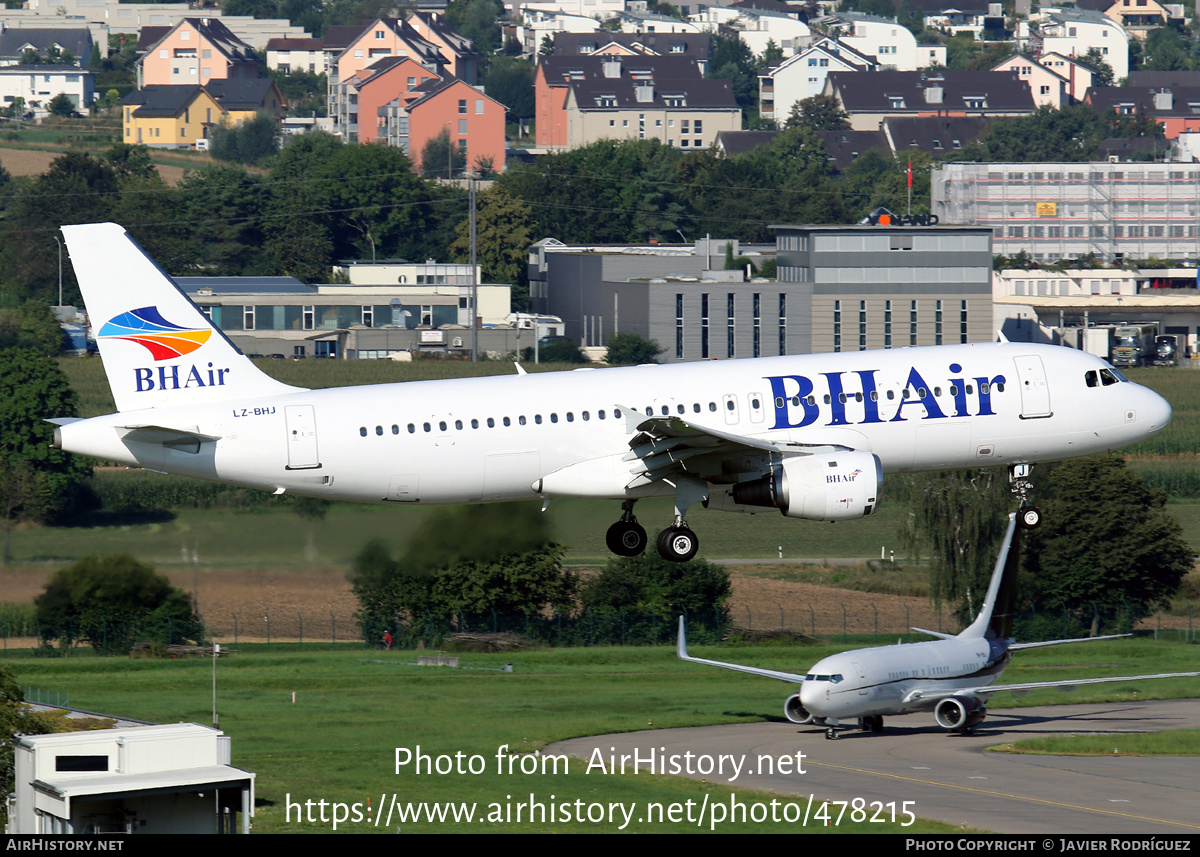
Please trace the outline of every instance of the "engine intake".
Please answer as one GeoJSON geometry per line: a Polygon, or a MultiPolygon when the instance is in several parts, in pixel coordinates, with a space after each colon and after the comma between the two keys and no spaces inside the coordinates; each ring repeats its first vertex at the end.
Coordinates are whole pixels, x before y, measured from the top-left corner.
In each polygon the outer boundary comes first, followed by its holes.
{"type": "Polygon", "coordinates": [[[864,517],[877,509],[883,480],[881,463],[874,454],[862,451],[849,451],[787,457],[773,465],[771,473],[759,479],[734,485],[732,492],[733,501],[739,505],[777,507],[785,516],[822,521],[844,520],[864,517]]]}
{"type": "Polygon", "coordinates": [[[805,709],[801,703],[799,693],[795,693],[785,700],[784,711],[785,715],[790,722],[803,725],[808,724],[813,722],[813,715],[805,709]]]}
{"type": "Polygon", "coordinates": [[[975,697],[952,696],[941,700],[934,709],[935,718],[939,726],[953,732],[961,732],[969,730],[982,722],[986,715],[986,707],[983,701],[975,697]]]}

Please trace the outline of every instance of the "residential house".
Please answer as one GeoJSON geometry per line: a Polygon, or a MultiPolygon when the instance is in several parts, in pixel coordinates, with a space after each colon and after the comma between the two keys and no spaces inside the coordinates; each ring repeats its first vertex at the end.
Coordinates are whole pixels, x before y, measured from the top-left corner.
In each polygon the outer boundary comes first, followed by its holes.
{"type": "Polygon", "coordinates": [[[139,144],[159,148],[194,148],[197,140],[208,138],[211,127],[220,122],[221,108],[215,99],[199,84],[185,85],[149,85],[130,93],[121,102],[123,121],[123,140],[128,144],[139,144]]]}
{"type": "Polygon", "coordinates": [[[1093,85],[1093,71],[1073,58],[1054,52],[1043,52],[1038,58],[1038,64],[1054,72],[1068,81],[1068,91],[1073,102],[1082,102],[1088,89],[1093,85]]]}
{"type": "Polygon", "coordinates": [[[1056,109],[1073,102],[1070,82],[1056,71],[1044,66],[1038,61],[1027,56],[1018,54],[993,67],[993,71],[1014,73],[1028,85],[1036,106],[1056,109]]]}
{"type": "Polygon", "coordinates": [[[945,67],[947,58],[945,46],[933,45],[918,45],[915,37],[906,27],[899,25],[895,20],[848,11],[816,20],[840,41],[866,56],[874,56],[880,67],[904,71],[911,71],[939,66],[945,67]]]}
{"type": "Polygon", "coordinates": [[[683,56],[696,62],[702,76],[706,74],[712,53],[712,35],[708,33],[676,33],[664,34],[650,33],[638,34],[616,33],[605,30],[591,30],[583,33],[563,32],[556,34],[554,42],[554,55],[562,57],[596,54],[660,56],[683,56]]]}
{"type": "Polygon", "coordinates": [[[666,144],[690,149],[707,148],[714,143],[718,132],[740,129],[741,116],[728,81],[701,78],[695,62],[681,57],[550,56],[539,62],[535,80],[537,146],[558,149],[570,149],[602,139],[658,139],[666,144]]]}
{"type": "Polygon", "coordinates": [[[479,52],[475,50],[470,39],[466,38],[449,25],[442,14],[435,11],[425,11],[417,10],[408,18],[408,22],[423,38],[437,46],[445,60],[450,74],[470,84],[476,83],[478,75],[479,52]]]}
{"type": "Polygon", "coordinates": [[[1147,115],[1153,117],[1162,128],[1167,140],[1173,140],[1182,133],[1200,131],[1200,84],[1186,85],[1156,86],[1094,87],[1088,90],[1085,99],[1096,111],[1104,113],[1113,112],[1123,115],[1147,115]]]}
{"type": "Polygon", "coordinates": [[[505,106],[477,89],[456,78],[447,78],[428,80],[401,94],[378,110],[384,142],[404,150],[418,170],[437,170],[440,165],[424,164],[422,160],[426,145],[444,132],[448,133],[451,146],[464,156],[467,171],[479,171],[486,167],[489,171],[502,172],[505,165],[505,106]]]}
{"type": "Polygon", "coordinates": [[[327,73],[326,57],[323,47],[323,41],[319,39],[277,38],[268,41],[266,46],[267,64],[268,68],[286,73],[297,71],[319,74],[327,73]]]}
{"type": "Polygon", "coordinates": [[[86,27],[68,28],[18,28],[4,29],[0,22],[0,67],[18,65],[27,52],[33,51],[52,65],[72,64],[78,67],[90,61],[93,43],[90,31],[86,27]],[[74,59],[68,63],[63,60],[68,53],[74,59]]]}
{"type": "Polygon", "coordinates": [[[94,78],[91,71],[73,66],[53,65],[0,66],[0,108],[9,108],[18,103],[23,104],[23,112],[32,112],[35,117],[43,117],[49,114],[49,103],[57,95],[64,93],[69,97],[77,110],[86,110],[94,101],[94,78]]]}
{"type": "Polygon", "coordinates": [[[342,126],[349,142],[369,143],[376,142],[386,135],[382,130],[381,108],[405,93],[413,93],[421,84],[442,79],[437,74],[414,60],[406,57],[385,57],[339,85],[338,102],[348,107],[342,126]]]}
{"type": "Polygon", "coordinates": [[[947,71],[916,72],[884,71],[872,73],[867,79],[859,72],[834,72],[829,74],[825,94],[836,96],[849,117],[854,130],[874,130],[886,118],[894,116],[1006,116],[1027,114],[1034,109],[1034,102],[1028,86],[1014,72],[991,72],[947,71]]]}
{"type": "Polygon", "coordinates": [[[1078,0],[1076,5],[1080,8],[1100,13],[1122,26],[1131,37],[1142,40],[1154,29],[1166,26],[1175,17],[1166,4],[1162,4],[1154,0],[1078,0]]]}
{"type": "Polygon", "coordinates": [[[352,142],[357,137],[357,129],[351,130],[349,116],[359,113],[351,92],[339,86],[384,57],[410,58],[439,77],[444,77],[444,69],[447,64],[437,45],[421,36],[413,26],[399,18],[379,18],[363,29],[347,44],[330,67],[328,82],[329,89],[328,106],[329,115],[334,121],[334,130],[347,142],[352,142]]]}
{"type": "Polygon", "coordinates": [[[629,11],[617,12],[614,17],[623,33],[651,34],[674,33],[699,33],[704,31],[705,27],[700,24],[689,21],[683,21],[669,16],[652,13],[641,13],[629,11]]]}
{"type": "Polygon", "coordinates": [[[811,29],[793,13],[771,11],[743,6],[709,6],[701,13],[691,16],[690,20],[734,34],[744,42],[755,56],[761,56],[771,43],[782,50],[785,57],[792,55],[808,46],[814,40],[811,29]]]}
{"type": "Polygon", "coordinates": [[[1129,73],[1129,35],[1121,25],[1106,16],[1094,11],[1061,7],[1044,7],[1037,25],[1037,33],[1032,39],[1031,47],[1043,54],[1053,52],[1065,56],[1084,56],[1094,47],[1112,69],[1115,82],[1125,78],[1129,73]]]}
{"type": "Polygon", "coordinates": [[[240,39],[221,20],[213,18],[186,18],[178,23],[148,49],[138,61],[138,88],[150,85],[184,85],[205,84],[212,80],[231,78],[236,79],[258,78],[259,63],[252,46],[240,39]]]}
{"type": "Polygon", "coordinates": [[[193,85],[150,85],[130,93],[121,101],[124,142],[166,148],[194,148],[198,140],[210,138],[212,127],[220,124],[237,127],[264,111],[280,118],[286,106],[275,82],[269,79],[211,81],[207,86],[193,85]]]}
{"type": "Polygon", "coordinates": [[[1002,3],[990,2],[986,0],[962,0],[952,5],[936,5],[925,10],[924,23],[927,28],[938,29],[950,34],[970,33],[977,41],[993,40],[1004,35],[1005,21],[1002,3]]]}
{"type": "Polygon", "coordinates": [[[759,72],[760,100],[760,115],[765,119],[785,120],[796,102],[824,92],[827,75],[832,71],[852,72],[857,71],[873,71],[879,68],[873,57],[866,56],[835,38],[823,37],[799,53],[759,72]]]}

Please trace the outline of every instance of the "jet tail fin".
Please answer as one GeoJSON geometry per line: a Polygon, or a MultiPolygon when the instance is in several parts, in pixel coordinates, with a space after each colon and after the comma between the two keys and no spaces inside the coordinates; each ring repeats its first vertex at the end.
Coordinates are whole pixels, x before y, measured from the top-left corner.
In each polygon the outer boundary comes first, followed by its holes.
{"type": "Polygon", "coordinates": [[[111,223],[66,226],[62,229],[117,407],[123,411],[287,393],[297,389],[272,379],[256,367],[198,308],[120,225],[111,223]]]}
{"type": "Polygon", "coordinates": [[[1013,618],[1020,550],[1017,535],[1016,514],[1010,514],[1007,528],[982,607],[974,622],[958,636],[965,638],[1011,639],[1013,632],[1013,618]]]}

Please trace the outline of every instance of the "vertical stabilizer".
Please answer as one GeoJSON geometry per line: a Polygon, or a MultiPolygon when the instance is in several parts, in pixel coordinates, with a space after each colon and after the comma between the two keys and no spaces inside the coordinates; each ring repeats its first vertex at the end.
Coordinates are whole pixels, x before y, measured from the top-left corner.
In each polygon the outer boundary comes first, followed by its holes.
{"type": "Polygon", "coordinates": [[[1015,514],[1010,514],[1007,529],[981,611],[973,623],[958,636],[963,638],[984,637],[991,639],[1011,639],[1016,599],[1016,591],[1020,549],[1015,514]]]}
{"type": "Polygon", "coordinates": [[[118,410],[123,411],[286,393],[296,390],[265,375],[207,318],[121,226],[111,223],[62,226],[72,262],[118,410]]]}

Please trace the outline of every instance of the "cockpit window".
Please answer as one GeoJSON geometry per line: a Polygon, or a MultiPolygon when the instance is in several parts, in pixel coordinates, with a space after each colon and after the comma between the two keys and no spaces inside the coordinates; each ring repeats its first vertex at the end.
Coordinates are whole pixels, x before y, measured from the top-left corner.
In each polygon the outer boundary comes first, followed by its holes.
{"type": "Polygon", "coordinates": [[[1087,387],[1092,388],[1098,386],[1098,374],[1094,369],[1085,373],[1085,382],[1087,387]]]}
{"type": "Polygon", "coordinates": [[[1129,382],[1129,379],[1121,373],[1116,368],[1109,370],[1122,382],[1129,382]]]}
{"type": "Polygon", "coordinates": [[[828,682],[836,684],[842,682],[845,677],[841,674],[825,675],[811,674],[805,675],[805,681],[828,682]]]}
{"type": "Polygon", "coordinates": [[[1099,370],[1099,372],[1103,385],[1106,386],[1114,385],[1120,382],[1122,378],[1118,376],[1115,370],[1106,368],[1099,370]]]}

